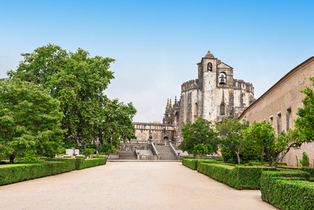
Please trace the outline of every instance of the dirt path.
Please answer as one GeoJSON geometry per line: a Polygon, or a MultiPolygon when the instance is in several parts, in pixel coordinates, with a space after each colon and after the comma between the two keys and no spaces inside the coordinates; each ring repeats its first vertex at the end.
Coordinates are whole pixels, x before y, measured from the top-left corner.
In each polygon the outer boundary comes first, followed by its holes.
{"type": "Polygon", "coordinates": [[[244,210],[249,209],[260,210],[275,209],[275,208],[261,200],[259,190],[245,190],[239,191],[213,180],[206,176],[183,166],[178,162],[108,162],[107,165],[67,173],[9,185],[0,187],[0,210],[38,210],[36,209],[45,210],[70,209],[76,210],[109,209],[176,209],[188,209],[192,210],[201,209],[221,209],[244,210]]]}

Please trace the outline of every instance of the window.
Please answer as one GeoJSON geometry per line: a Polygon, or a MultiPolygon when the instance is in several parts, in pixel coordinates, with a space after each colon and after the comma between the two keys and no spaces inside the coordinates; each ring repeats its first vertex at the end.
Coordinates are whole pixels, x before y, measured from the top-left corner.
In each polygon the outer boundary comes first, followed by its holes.
{"type": "Polygon", "coordinates": [[[195,116],[198,116],[198,105],[199,104],[195,103],[195,116]]]}
{"type": "Polygon", "coordinates": [[[272,126],[273,126],[273,116],[272,114],[269,118],[269,121],[272,126]]]}
{"type": "Polygon", "coordinates": [[[291,107],[287,109],[286,112],[286,131],[287,131],[290,129],[288,128],[292,128],[292,123],[293,121],[292,120],[291,107]]]}
{"type": "Polygon", "coordinates": [[[220,106],[220,115],[225,115],[225,105],[223,102],[220,106]]]}
{"type": "Polygon", "coordinates": [[[207,71],[212,71],[212,63],[210,61],[207,65],[207,71]]]}
{"type": "Polygon", "coordinates": [[[281,112],[278,112],[277,115],[277,134],[279,135],[282,130],[282,123],[281,112]]]}
{"type": "Polygon", "coordinates": [[[219,84],[226,84],[227,76],[226,78],[226,73],[222,72],[219,74],[219,84]]]}

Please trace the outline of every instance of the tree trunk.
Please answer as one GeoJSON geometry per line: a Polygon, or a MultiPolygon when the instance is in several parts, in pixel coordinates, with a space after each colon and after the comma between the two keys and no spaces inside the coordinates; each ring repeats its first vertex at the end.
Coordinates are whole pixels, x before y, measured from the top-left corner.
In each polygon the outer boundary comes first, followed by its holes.
{"type": "Polygon", "coordinates": [[[16,157],[15,153],[13,154],[11,154],[9,158],[10,158],[10,163],[14,163],[15,155],[16,157]]]}
{"type": "Polygon", "coordinates": [[[240,166],[240,154],[239,156],[240,152],[240,147],[236,153],[238,161],[238,165],[240,166]]]}

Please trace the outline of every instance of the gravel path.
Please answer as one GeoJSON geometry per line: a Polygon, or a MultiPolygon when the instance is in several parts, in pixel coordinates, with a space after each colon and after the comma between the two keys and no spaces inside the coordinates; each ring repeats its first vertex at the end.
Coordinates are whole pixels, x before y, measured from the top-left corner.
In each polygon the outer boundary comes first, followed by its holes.
{"type": "Polygon", "coordinates": [[[0,186],[0,209],[7,210],[48,210],[71,209],[75,210],[114,209],[181,209],[188,209],[192,210],[201,209],[221,209],[244,210],[249,209],[260,210],[275,209],[275,208],[261,200],[259,190],[245,190],[239,191],[213,180],[206,176],[183,166],[178,162],[108,162],[107,165],[72,172],[4,186],[0,186]]]}

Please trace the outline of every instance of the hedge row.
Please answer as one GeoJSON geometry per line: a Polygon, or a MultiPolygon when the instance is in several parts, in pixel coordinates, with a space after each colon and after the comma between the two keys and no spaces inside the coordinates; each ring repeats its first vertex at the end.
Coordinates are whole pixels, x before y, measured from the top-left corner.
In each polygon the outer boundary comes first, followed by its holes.
{"type": "Polygon", "coordinates": [[[262,199],[267,202],[278,208],[283,209],[302,209],[307,210],[314,209],[314,183],[308,181],[311,175],[307,172],[299,171],[284,171],[274,172],[268,171],[263,173],[261,179],[261,187],[262,199]]]}
{"type": "Polygon", "coordinates": [[[213,159],[183,159],[182,162],[183,165],[192,169],[195,170],[197,169],[200,163],[216,163],[217,161],[213,159]]]}
{"type": "Polygon", "coordinates": [[[314,167],[301,167],[285,166],[280,166],[278,167],[284,169],[299,170],[304,171],[310,173],[311,176],[314,177],[314,167]]]}
{"type": "Polygon", "coordinates": [[[216,164],[211,164],[201,163],[198,168],[198,172],[202,173],[214,179],[234,188],[239,189],[260,189],[260,180],[262,172],[268,170],[276,170],[276,168],[265,167],[251,166],[252,167],[244,166],[235,166],[216,164]]]}
{"type": "Polygon", "coordinates": [[[60,158],[56,159],[49,161],[41,163],[32,163],[5,165],[0,166],[0,186],[17,182],[38,178],[53,175],[71,171],[77,169],[81,169],[94,166],[101,165],[106,163],[106,158],[82,159],[65,159],[60,158]]]}

